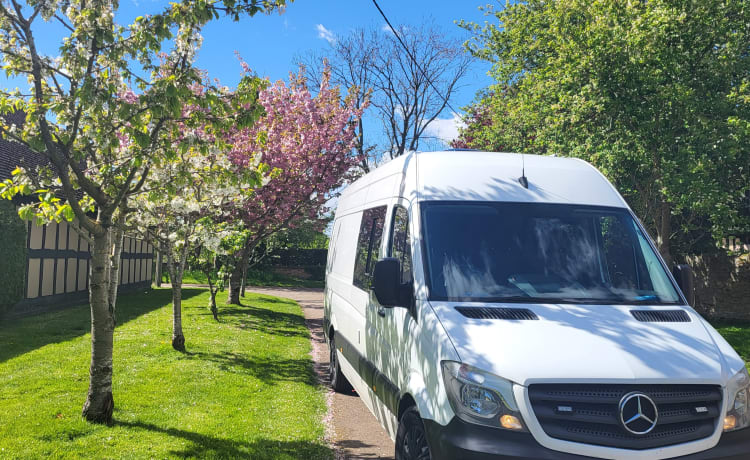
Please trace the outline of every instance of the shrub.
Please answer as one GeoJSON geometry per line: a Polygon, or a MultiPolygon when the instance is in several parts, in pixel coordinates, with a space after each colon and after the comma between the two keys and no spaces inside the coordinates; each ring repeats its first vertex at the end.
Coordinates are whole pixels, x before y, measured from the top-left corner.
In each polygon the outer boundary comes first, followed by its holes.
{"type": "Polygon", "coordinates": [[[27,243],[27,224],[18,217],[16,206],[12,202],[5,200],[0,200],[0,249],[0,276],[2,280],[0,284],[0,316],[17,303],[23,299],[24,282],[26,273],[27,243]]]}
{"type": "Polygon", "coordinates": [[[311,249],[289,248],[280,248],[274,250],[271,254],[269,258],[268,264],[274,266],[292,267],[311,266],[316,265],[325,267],[327,259],[327,249],[311,249]]]}
{"type": "Polygon", "coordinates": [[[302,267],[309,276],[311,280],[318,281],[325,281],[325,274],[326,266],[316,265],[308,265],[303,267],[302,267]]]}

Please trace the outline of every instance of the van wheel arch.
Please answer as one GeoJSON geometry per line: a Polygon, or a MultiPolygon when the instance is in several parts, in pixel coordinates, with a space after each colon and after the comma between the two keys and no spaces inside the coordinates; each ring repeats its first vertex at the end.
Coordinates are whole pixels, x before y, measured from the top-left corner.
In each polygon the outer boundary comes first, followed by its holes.
{"type": "Polygon", "coordinates": [[[397,417],[397,420],[400,420],[404,412],[411,407],[417,407],[418,410],[417,404],[414,398],[410,394],[406,393],[401,398],[399,402],[397,417]]]}
{"type": "Polygon", "coordinates": [[[399,405],[399,419],[395,442],[395,460],[431,459],[430,448],[424,424],[415,401],[408,393],[401,398],[399,405]]]}
{"type": "Polygon", "coordinates": [[[328,375],[331,388],[336,392],[345,394],[350,393],[353,389],[351,384],[343,373],[338,362],[334,331],[333,327],[329,328],[330,334],[328,338],[329,352],[329,371],[328,375]]]}

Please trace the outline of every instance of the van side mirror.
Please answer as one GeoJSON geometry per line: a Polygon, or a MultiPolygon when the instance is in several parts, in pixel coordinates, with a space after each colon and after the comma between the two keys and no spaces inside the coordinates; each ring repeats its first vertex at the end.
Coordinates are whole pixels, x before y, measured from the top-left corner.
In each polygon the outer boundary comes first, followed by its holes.
{"type": "Polygon", "coordinates": [[[690,266],[686,264],[678,264],[673,269],[673,274],[689,305],[694,306],[695,301],[694,282],[694,277],[693,272],[690,266]]]}
{"type": "Polygon", "coordinates": [[[389,307],[397,306],[400,302],[401,278],[400,262],[395,258],[383,258],[374,265],[372,288],[379,303],[384,306],[389,307]]]}

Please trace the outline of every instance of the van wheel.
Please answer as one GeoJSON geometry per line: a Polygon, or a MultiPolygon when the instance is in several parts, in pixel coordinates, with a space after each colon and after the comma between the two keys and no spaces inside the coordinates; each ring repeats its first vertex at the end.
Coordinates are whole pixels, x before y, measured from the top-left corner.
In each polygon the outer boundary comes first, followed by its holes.
{"type": "Polygon", "coordinates": [[[431,457],[423,422],[416,407],[412,406],[403,413],[399,423],[396,439],[395,460],[430,460],[431,457]]]}
{"type": "Polygon", "coordinates": [[[330,354],[329,371],[330,384],[333,390],[340,393],[351,393],[352,387],[340,369],[338,360],[334,338],[331,336],[329,343],[330,354]]]}

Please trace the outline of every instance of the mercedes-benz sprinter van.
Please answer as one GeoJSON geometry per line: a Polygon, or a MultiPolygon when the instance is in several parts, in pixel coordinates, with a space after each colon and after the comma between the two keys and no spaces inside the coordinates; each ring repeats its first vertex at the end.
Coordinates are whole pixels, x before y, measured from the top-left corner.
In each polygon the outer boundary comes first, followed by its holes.
{"type": "Polygon", "coordinates": [[[331,385],[340,392],[354,389],[395,441],[396,459],[574,458],[649,459],[750,458],[750,380],[744,362],[731,347],[689,304],[692,289],[689,267],[667,268],[644,228],[614,187],[592,165],[577,159],[481,152],[410,153],[386,164],[350,185],[340,197],[332,230],[325,288],[325,329],[331,352],[331,385]]]}

